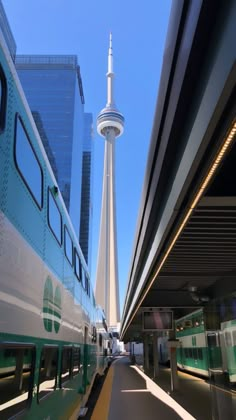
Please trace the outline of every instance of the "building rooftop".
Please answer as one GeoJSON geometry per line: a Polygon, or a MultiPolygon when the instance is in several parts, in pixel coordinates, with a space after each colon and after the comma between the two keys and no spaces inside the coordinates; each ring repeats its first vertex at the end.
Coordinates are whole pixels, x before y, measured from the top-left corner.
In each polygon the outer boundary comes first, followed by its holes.
{"type": "Polygon", "coordinates": [[[18,70],[25,69],[32,70],[41,69],[39,70],[46,69],[69,69],[76,70],[77,74],[78,81],[81,99],[84,105],[84,96],[81,76],[80,71],[80,67],[78,64],[77,55],[36,55],[32,54],[32,55],[26,54],[28,55],[17,55],[15,58],[15,65],[18,70]]]}

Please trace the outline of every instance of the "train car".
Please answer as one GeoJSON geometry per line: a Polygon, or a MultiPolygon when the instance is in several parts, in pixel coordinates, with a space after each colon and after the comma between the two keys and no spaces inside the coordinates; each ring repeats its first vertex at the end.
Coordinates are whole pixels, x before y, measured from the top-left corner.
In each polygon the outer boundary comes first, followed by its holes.
{"type": "Polygon", "coordinates": [[[205,376],[209,376],[208,369],[208,351],[203,314],[203,312],[201,309],[179,319],[175,322],[176,330],[176,338],[180,340],[180,346],[177,350],[177,363],[178,367],[184,370],[199,374],[205,376]]]}
{"type": "Polygon", "coordinates": [[[102,338],[98,340],[98,329],[105,328],[105,317],[102,311],[97,307],[91,287],[88,270],[54,175],[52,171],[4,39],[0,35],[0,321],[0,418],[49,419],[64,419],[77,418],[80,408],[85,404],[92,386],[95,376],[106,369],[106,341],[102,338]]]}
{"type": "Polygon", "coordinates": [[[221,326],[221,340],[224,344],[224,350],[222,353],[222,365],[229,374],[229,378],[230,382],[236,385],[236,320],[230,320],[232,321],[227,321],[222,323],[221,326]]]}
{"type": "Polygon", "coordinates": [[[236,296],[228,296],[213,303],[207,308],[198,310],[176,321],[176,337],[180,342],[180,346],[177,350],[177,366],[181,369],[208,377],[218,377],[217,381],[225,386],[236,387],[236,296]]]}
{"type": "Polygon", "coordinates": [[[105,315],[102,309],[100,307],[98,308],[100,315],[99,319],[96,325],[96,330],[98,342],[97,368],[98,373],[101,375],[105,372],[104,371],[110,363],[110,355],[111,343],[111,339],[106,322],[105,315]]]}

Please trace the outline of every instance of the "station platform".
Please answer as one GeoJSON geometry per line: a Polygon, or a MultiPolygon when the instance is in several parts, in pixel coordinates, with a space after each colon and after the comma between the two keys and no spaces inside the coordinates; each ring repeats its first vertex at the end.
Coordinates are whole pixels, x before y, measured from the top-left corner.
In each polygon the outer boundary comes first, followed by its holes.
{"type": "Polygon", "coordinates": [[[150,420],[159,418],[163,420],[169,420],[186,419],[184,420],[199,419],[208,420],[212,419],[210,388],[208,383],[203,379],[197,378],[179,371],[179,390],[171,392],[170,369],[161,369],[157,379],[153,380],[142,371],[142,366],[137,364],[131,365],[129,356],[124,356],[116,359],[110,367],[98,399],[91,416],[91,420],[128,420],[132,419],[139,420],[150,420]]]}

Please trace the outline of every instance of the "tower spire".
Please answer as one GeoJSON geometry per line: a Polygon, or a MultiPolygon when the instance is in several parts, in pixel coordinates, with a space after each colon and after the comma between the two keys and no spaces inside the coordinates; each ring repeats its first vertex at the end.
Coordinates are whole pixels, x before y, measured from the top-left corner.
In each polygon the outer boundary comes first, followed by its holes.
{"type": "Polygon", "coordinates": [[[109,42],[108,57],[108,63],[107,82],[107,106],[112,106],[113,104],[113,80],[114,76],[113,69],[113,59],[112,40],[112,33],[110,32],[109,42]]]}

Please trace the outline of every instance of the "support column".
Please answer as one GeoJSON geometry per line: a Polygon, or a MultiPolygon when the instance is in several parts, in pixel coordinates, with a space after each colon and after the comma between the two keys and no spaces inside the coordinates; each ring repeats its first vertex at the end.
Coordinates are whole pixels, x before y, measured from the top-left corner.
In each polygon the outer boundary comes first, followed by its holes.
{"type": "Polygon", "coordinates": [[[135,364],[136,362],[135,354],[134,349],[134,342],[133,342],[131,343],[130,344],[130,360],[131,364],[135,364]]]}
{"type": "Polygon", "coordinates": [[[149,357],[148,340],[148,336],[146,333],[144,336],[144,370],[145,372],[149,371],[149,357]]]}
{"type": "Polygon", "coordinates": [[[154,332],[153,335],[153,377],[156,378],[158,376],[159,372],[158,354],[158,345],[157,341],[158,337],[157,332],[154,332]]]}
{"type": "Polygon", "coordinates": [[[16,364],[16,368],[15,372],[14,383],[17,389],[18,390],[22,390],[23,380],[23,373],[24,355],[24,349],[19,349],[18,351],[17,349],[16,364]]]}
{"type": "Polygon", "coordinates": [[[175,339],[175,332],[173,331],[171,332],[170,333],[170,338],[168,343],[169,349],[170,358],[171,376],[171,391],[174,391],[179,389],[179,380],[178,376],[177,363],[176,350],[179,344],[179,341],[175,339]]]}

